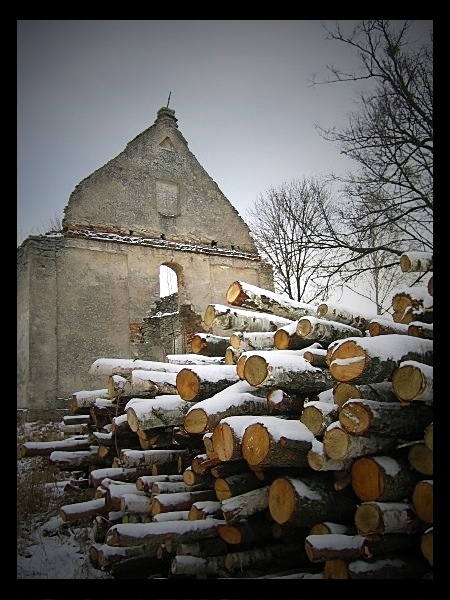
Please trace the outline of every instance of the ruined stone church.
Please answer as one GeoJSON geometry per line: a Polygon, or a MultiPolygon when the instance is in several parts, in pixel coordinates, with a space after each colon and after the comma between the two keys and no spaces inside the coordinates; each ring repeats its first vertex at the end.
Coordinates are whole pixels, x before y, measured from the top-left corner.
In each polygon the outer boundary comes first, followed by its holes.
{"type": "Polygon", "coordinates": [[[65,208],[61,233],[28,237],[18,249],[18,332],[17,395],[19,408],[53,408],[67,405],[66,399],[75,391],[105,388],[108,382],[87,373],[93,362],[100,357],[165,361],[170,353],[190,353],[190,341],[195,333],[206,331],[202,319],[209,303],[226,304],[226,292],[232,281],[241,280],[273,291],[272,269],[260,258],[246,223],[188,148],[188,144],[178,128],[174,110],[162,107],[152,125],[127,144],[125,150],[80,182],[73,191],[65,208]],[[177,293],[160,298],[160,266],[166,266],[176,274],[177,293]]]}

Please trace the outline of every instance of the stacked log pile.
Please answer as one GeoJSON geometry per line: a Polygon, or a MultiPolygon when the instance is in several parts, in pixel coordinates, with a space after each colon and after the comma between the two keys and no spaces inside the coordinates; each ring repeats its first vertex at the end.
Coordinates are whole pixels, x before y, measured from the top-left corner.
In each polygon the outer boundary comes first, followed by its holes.
{"type": "MultiPolygon", "coordinates": [[[[41,446],[41,454],[62,468],[81,471],[93,494],[86,500],[60,509],[63,520],[85,519],[93,523],[95,534],[89,553],[92,564],[116,577],[223,578],[413,578],[433,578],[433,478],[432,407],[433,373],[432,304],[422,290],[408,289],[399,301],[400,293],[393,296],[393,319],[361,314],[327,303],[315,306],[299,303],[237,280],[230,285],[226,299],[228,305],[207,305],[203,320],[210,333],[193,336],[192,355],[170,356],[167,363],[121,359],[97,359],[90,370],[105,375],[106,390],[74,394],[71,400],[73,415],[88,415],[88,434],[72,436],[52,448],[41,446]]],[[[430,263],[412,253],[401,260],[401,269],[429,268],[430,263]]],[[[29,444],[20,449],[23,457],[38,453],[40,449],[29,444]]],[[[426,292],[432,298],[432,284],[426,292]]]]}

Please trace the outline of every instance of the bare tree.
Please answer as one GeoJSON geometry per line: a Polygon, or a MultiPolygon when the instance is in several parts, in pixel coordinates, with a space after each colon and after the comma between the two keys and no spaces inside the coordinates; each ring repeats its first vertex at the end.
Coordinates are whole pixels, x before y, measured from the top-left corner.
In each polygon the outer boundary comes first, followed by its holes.
{"type": "Polygon", "coordinates": [[[433,75],[432,32],[428,32],[425,42],[412,38],[414,21],[401,21],[371,20],[362,22],[346,35],[337,21],[334,30],[327,29],[328,38],[347,44],[354,49],[360,62],[360,70],[356,73],[344,71],[335,67],[328,67],[331,76],[320,83],[365,82],[357,103],[358,111],[350,114],[347,126],[341,130],[317,128],[323,138],[339,144],[342,153],[356,161],[358,169],[344,177],[332,177],[333,181],[342,184],[342,196],[335,205],[336,210],[330,214],[328,204],[323,207],[322,216],[327,225],[324,236],[316,241],[317,247],[337,250],[330,275],[337,270],[354,280],[369,269],[374,269],[373,275],[397,267],[399,256],[407,250],[433,250],[433,75]]]}
{"type": "Polygon", "coordinates": [[[287,294],[292,299],[309,303],[327,294],[328,288],[333,282],[333,278],[322,270],[323,256],[314,241],[324,235],[325,222],[321,213],[327,210],[330,196],[326,184],[319,177],[283,183],[279,186],[270,188],[256,200],[253,206],[247,210],[247,219],[251,232],[261,256],[272,266],[274,275],[274,287],[278,292],[287,294]]]}

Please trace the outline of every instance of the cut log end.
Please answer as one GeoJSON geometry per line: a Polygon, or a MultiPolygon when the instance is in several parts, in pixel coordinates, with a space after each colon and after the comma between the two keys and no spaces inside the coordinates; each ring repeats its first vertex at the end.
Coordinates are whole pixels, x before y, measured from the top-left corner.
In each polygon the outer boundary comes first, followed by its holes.
{"type": "Polygon", "coordinates": [[[358,379],[366,370],[368,359],[363,348],[357,345],[354,340],[349,340],[339,345],[337,349],[332,353],[330,365],[329,369],[332,376],[337,382],[350,382],[358,379]]]}
{"type": "Polygon", "coordinates": [[[349,402],[340,409],[339,416],[339,420],[344,429],[348,432],[355,435],[362,435],[371,427],[372,415],[370,409],[365,405],[355,402],[353,403],[349,402]]]}
{"type": "Polygon", "coordinates": [[[289,349],[290,345],[290,339],[291,337],[288,332],[282,329],[280,329],[275,332],[273,341],[274,345],[277,349],[282,350],[289,349]]]}
{"type": "Polygon", "coordinates": [[[244,365],[244,379],[251,385],[256,387],[264,382],[268,375],[268,368],[266,360],[262,357],[258,355],[252,355],[247,358],[244,365]]]}
{"type": "Polygon", "coordinates": [[[323,440],[324,447],[326,455],[331,459],[340,460],[346,457],[348,451],[349,445],[348,433],[339,428],[335,428],[325,432],[323,440]]]}
{"type": "Polygon", "coordinates": [[[394,373],[392,377],[392,386],[394,392],[401,402],[409,402],[416,397],[421,394],[424,388],[424,385],[422,373],[420,369],[413,365],[405,365],[399,367],[394,373]]]}
{"type": "Polygon", "coordinates": [[[273,481],[269,489],[269,499],[268,501],[270,513],[275,522],[281,525],[289,521],[294,511],[295,505],[295,494],[291,483],[288,479],[281,477],[273,481]]]}
{"type": "Polygon", "coordinates": [[[197,354],[201,353],[204,348],[207,347],[207,343],[203,337],[198,335],[194,335],[191,341],[191,349],[193,353],[197,354]]]}
{"type": "Polygon", "coordinates": [[[247,297],[239,281],[234,281],[229,287],[226,294],[226,299],[227,303],[236,306],[240,306],[247,297]]]}
{"type": "Polygon", "coordinates": [[[178,393],[183,400],[188,401],[194,401],[198,395],[200,391],[201,384],[197,374],[192,371],[188,369],[182,369],[177,373],[176,380],[176,385],[178,393]]]}
{"type": "Polygon", "coordinates": [[[355,514],[355,524],[359,533],[362,535],[379,534],[384,533],[384,525],[381,513],[378,507],[373,504],[362,504],[357,507],[355,514]]]}
{"type": "Polygon", "coordinates": [[[370,457],[361,457],[354,462],[351,468],[351,481],[352,487],[357,497],[364,502],[378,500],[384,492],[386,483],[385,478],[385,474],[378,464],[370,457]]]}
{"type": "Polygon", "coordinates": [[[187,433],[192,434],[199,434],[203,433],[207,431],[208,421],[208,417],[204,410],[195,408],[192,408],[184,418],[183,422],[183,426],[187,433]]]}
{"type": "Polygon", "coordinates": [[[207,328],[211,327],[216,317],[216,311],[214,306],[210,304],[207,307],[204,314],[203,321],[207,328]]]}
{"type": "Polygon", "coordinates": [[[242,455],[250,466],[256,466],[263,462],[269,451],[270,442],[269,435],[265,427],[259,423],[255,423],[247,427],[242,438],[242,455]]]}

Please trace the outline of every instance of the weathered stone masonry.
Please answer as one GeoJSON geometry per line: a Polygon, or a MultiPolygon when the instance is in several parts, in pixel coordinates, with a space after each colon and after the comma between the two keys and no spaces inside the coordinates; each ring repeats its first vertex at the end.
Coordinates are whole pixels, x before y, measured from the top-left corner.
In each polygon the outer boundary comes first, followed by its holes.
{"type": "Polygon", "coordinates": [[[190,352],[189,344],[193,334],[202,329],[202,317],[208,303],[225,303],[225,294],[231,282],[238,279],[273,290],[272,271],[260,258],[246,224],[190,151],[186,141],[179,131],[174,111],[161,107],[154,124],[129,143],[124,151],[77,185],[66,206],[62,233],[58,235],[30,236],[18,250],[18,407],[54,407],[57,398],[65,398],[77,390],[103,388],[107,383],[88,374],[89,367],[96,358],[107,357],[165,360],[167,354],[190,352]],[[170,267],[177,274],[178,292],[173,298],[160,299],[159,271],[161,264],[170,267]]]}

